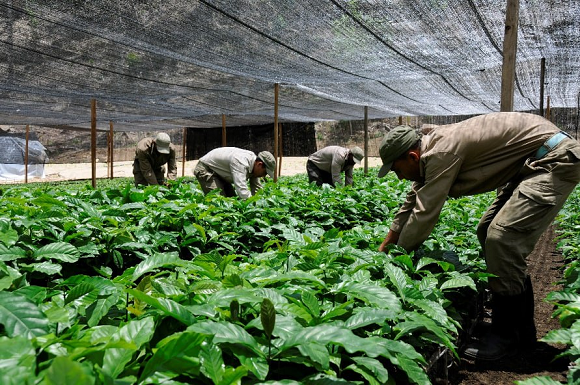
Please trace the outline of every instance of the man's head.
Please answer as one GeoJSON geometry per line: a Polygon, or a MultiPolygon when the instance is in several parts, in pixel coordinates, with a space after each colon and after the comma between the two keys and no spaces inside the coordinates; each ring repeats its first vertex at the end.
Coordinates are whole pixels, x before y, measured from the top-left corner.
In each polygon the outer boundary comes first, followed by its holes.
{"type": "Polygon", "coordinates": [[[274,176],[276,165],[276,161],[274,157],[269,151],[263,151],[259,153],[254,166],[253,175],[259,177],[264,177],[267,173],[272,179],[274,176]]]}
{"type": "Polygon", "coordinates": [[[350,149],[350,153],[352,154],[353,159],[355,163],[360,165],[362,160],[364,157],[364,153],[362,149],[360,147],[356,146],[350,149]]]}
{"type": "Polygon", "coordinates": [[[379,151],[383,165],[379,171],[378,177],[384,177],[392,168],[394,163],[399,160],[402,156],[407,155],[409,150],[413,148],[420,138],[415,129],[408,126],[397,126],[386,134],[383,139],[379,151]]]}
{"type": "Polygon", "coordinates": [[[170,146],[171,142],[170,138],[168,134],[163,132],[158,134],[157,135],[155,139],[156,150],[160,153],[165,154],[169,154],[170,152],[170,146]]]}

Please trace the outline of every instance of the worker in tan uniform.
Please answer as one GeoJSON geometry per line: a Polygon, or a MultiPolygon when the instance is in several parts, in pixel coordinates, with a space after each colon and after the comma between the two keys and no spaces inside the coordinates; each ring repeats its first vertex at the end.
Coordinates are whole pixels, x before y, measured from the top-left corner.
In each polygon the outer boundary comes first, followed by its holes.
{"type": "Polygon", "coordinates": [[[387,251],[388,245],[395,244],[409,251],[417,249],[434,228],[447,197],[467,196],[497,190],[497,197],[478,223],[477,234],[486,262],[488,272],[494,275],[487,280],[491,292],[492,324],[488,333],[480,340],[469,344],[462,354],[470,358],[486,360],[496,360],[536,342],[536,331],[534,321],[534,300],[530,278],[527,274],[526,258],[532,251],[538,239],[552,222],[570,194],[580,181],[580,144],[549,121],[537,115],[513,112],[501,112],[479,116],[454,124],[441,126],[422,138],[410,127],[398,126],[383,138],[380,154],[383,164],[379,172],[379,178],[392,170],[399,178],[413,181],[412,187],[392,223],[390,230],[378,250],[387,251]]]}
{"type": "Polygon", "coordinates": [[[325,183],[334,187],[343,185],[341,175],[344,171],[345,176],[344,185],[353,185],[353,169],[355,164],[360,164],[364,156],[363,150],[357,146],[350,149],[339,146],[327,146],[312,154],[308,158],[306,167],[310,183],[314,182],[319,186],[325,183]]]}
{"type": "Polygon", "coordinates": [[[268,175],[273,179],[276,166],[276,161],[273,155],[267,151],[262,151],[257,155],[251,151],[234,147],[221,147],[212,150],[200,158],[194,170],[194,174],[200,185],[204,193],[207,194],[215,189],[219,189],[222,195],[229,197],[237,196],[244,200],[255,194],[258,190],[262,188],[262,184],[260,179],[268,175]],[[248,189],[248,180],[250,185],[248,189]]]}
{"type": "Polygon", "coordinates": [[[167,133],[159,133],[155,138],[151,137],[147,137],[139,141],[136,148],[133,169],[134,181],[136,186],[141,185],[160,185],[165,184],[166,180],[165,175],[165,166],[167,163],[167,179],[171,180],[175,180],[177,175],[177,171],[175,150],[167,133]]]}

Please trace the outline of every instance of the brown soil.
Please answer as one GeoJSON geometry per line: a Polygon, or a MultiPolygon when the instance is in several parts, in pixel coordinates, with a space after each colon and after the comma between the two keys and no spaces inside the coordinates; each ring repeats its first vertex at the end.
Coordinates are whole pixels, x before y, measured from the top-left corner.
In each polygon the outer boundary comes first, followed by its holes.
{"type": "MultiPolygon", "coordinates": [[[[566,376],[568,369],[568,361],[563,358],[554,361],[555,356],[565,351],[565,346],[559,346],[538,342],[535,347],[511,357],[493,363],[489,362],[475,362],[464,359],[450,370],[448,384],[456,385],[474,385],[491,384],[496,385],[511,384],[515,382],[538,376],[546,376],[558,381],[566,382],[566,376]]],[[[554,228],[550,227],[542,236],[538,242],[535,249],[528,259],[528,266],[534,289],[535,305],[535,318],[538,339],[544,336],[551,330],[559,329],[559,322],[551,317],[554,310],[553,305],[545,301],[546,295],[551,292],[561,288],[557,283],[561,278],[564,264],[562,256],[556,249],[554,240],[555,234],[554,228]]]]}

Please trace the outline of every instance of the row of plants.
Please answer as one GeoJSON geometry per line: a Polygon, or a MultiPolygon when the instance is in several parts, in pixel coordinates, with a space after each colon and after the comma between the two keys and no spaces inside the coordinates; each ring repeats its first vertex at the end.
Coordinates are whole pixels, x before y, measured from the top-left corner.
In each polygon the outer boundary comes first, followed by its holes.
{"type": "Polygon", "coordinates": [[[113,180],[95,190],[84,184],[14,186],[3,190],[0,202],[0,384],[365,384],[430,383],[431,358],[443,349],[457,358],[457,345],[472,314],[473,301],[487,277],[475,234],[476,222],[491,201],[492,194],[447,201],[438,227],[417,253],[408,254],[395,246],[387,255],[377,250],[409,186],[391,176],[380,180],[355,171],[356,186],[336,189],[309,185],[305,175],[280,178],[246,201],[210,194],[205,197],[194,180],[183,178],[168,186],[133,187],[131,180],[113,180]]]}
{"type": "MultiPolygon", "coordinates": [[[[577,188],[569,198],[565,206],[560,212],[557,222],[558,240],[557,247],[562,252],[565,263],[562,281],[559,282],[561,289],[552,291],[545,299],[556,307],[553,316],[559,320],[561,328],[547,333],[541,340],[546,343],[559,344],[566,346],[563,352],[556,358],[567,357],[570,363],[567,379],[567,384],[580,384],[580,252],[580,214],[577,209],[580,205],[580,189],[577,188]]],[[[547,377],[538,377],[525,381],[518,382],[521,385],[560,385],[561,383],[547,377]]]]}

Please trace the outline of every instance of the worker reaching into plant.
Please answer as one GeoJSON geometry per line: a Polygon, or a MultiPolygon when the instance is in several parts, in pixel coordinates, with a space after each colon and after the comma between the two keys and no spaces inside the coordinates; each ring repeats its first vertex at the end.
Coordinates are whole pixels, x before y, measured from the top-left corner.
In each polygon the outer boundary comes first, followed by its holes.
{"type": "Polygon", "coordinates": [[[334,186],[342,186],[341,175],[343,171],[345,175],[344,185],[353,185],[353,169],[355,164],[360,164],[364,156],[363,150],[357,146],[350,149],[339,146],[327,146],[310,155],[307,161],[306,167],[310,183],[314,182],[319,186],[325,183],[334,186]]]}
{"type": "Polygon", "coordinates": [[[172,180],[176,180],[177,171],[175,150],[168,134],[161,132],[154,137],[146,137],[139,141],[136,147],[134,163],[133,164],[133,172],[135,185],[161,185],[166,183],[165,172],[165,164],[167,164],[167,179],[172,180]]]}
{"type": "Polygon", "coordinates": [[[386,252],[389,245],[398,245],[409,251],[416,249],[429,235],[435,226],[447,197],[457,197],[497,190],[497,197],[478,223],[477,234],[487,266],[487,272],[493,274],[488,281],[491,297],[492,321],[491,328],[479,341],[471,342],[463,352],[466,357],[485,360],[496,360],[536,342],[536,330],[534,320],[534,301],[531,280],[527,272],[526,258],[532,251],[538,239],[552,222],[570,194],[580,181],[580,144],[543,117],[525,113],[501,112],[474,117],[454,124],[439,127],[431,133],[420,138],[414,129],[399,125],[385,136],[380,147],[380,154],[383,164],[379,172],[379,178],[393,170],[399,179],[406,179],[414,182],[379,249],[386,252]]]}
{"type": "Polygon", "coordinates": [[[212,150],[200,158],[194,170],[194,174],[198,181],[204,193],[206,194],[215,189],[220,189],[222,195],[229,197],[238,196],[244,200],[255,194],[262,186],[260,179],[268,175],[273,178],[276,166],[276,161],[273,155],[267,151],[262,151],[257,156],[254,152],[239,148],[233,147],[223,147],[212,150]],[[250,189],[248,189],[248,180],[250,184],[250,189]]]}

